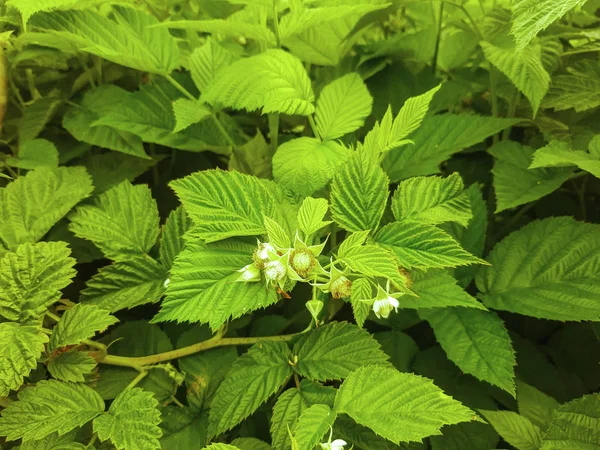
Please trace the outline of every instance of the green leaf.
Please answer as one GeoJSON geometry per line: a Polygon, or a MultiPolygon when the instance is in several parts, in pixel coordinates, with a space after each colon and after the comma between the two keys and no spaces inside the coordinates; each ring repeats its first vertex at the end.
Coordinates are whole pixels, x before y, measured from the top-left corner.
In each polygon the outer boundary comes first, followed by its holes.
{"type": "Polygon", "coordinates": [[[492,172],[494,176],[494,188],[496,193],[497,203],[496,213],[536,200],[558,189],[571,175],[572,170],[560,168],[540,169],[529,169],[532,162],[534,151],[531,147],[523,146],[515,141],[503,141],[496,144],[487,151],[495,157],[495,163],[492,172]]]}
{"type": "Polygon", "coordinates": [[[401,182],[394,194],[392,200],[392,210],[396,219],[400,221],[405,219],[421,223],[435,225],[446,222],[456,222],[466,227],[472,218],[469,196],[464,190],[462,179],[458,173],[453,173],[448,178],[436,177],[416,177],[401,182]]]}
{"type": "Polygon", "coordinates": [[[185,129],[192,125],[201,121],[211,116],[212,114],[211,110],[202,103],[198,101],[194,101],[186,98],[180,98],[173,102],[173,111],[175,118],[176,124],[173,132],[176,133],[185,129]]]}
{"type": "Polygon", "coordinates": [[[390,151],[384,159],[382,165],[393,183],[414,176],[421,176],[439,173],[439,165],[453,154],[472,146],[501,131],[521,121],[521,119],[506,119],[468,115],[457,115],[445,114],[424,119],[422,126],[410,137],[414,145],[406,146],[399,150],[390,151]]]}
{"type": "Polygon", "coordinates": [[[100,415],[93,420],[93,428],[101,441],[109,440],[118,448],[124,448],[134,450],[158,449],[162,447],[158,440],[162,434],[159,424],[161,420],[157,401],[151,392],[144,391],[140,388],[133,388],[122,393],[113,401],[107,413],[100,415]]]}
{"type": "Polygon", "coordinates": [[[263,114],[270,113],[280,113],[290,115],[311,115],[314,111],[314,95],[309,77],[301,62],[289,53],[278,49],[271,49],[257,55],[241,59],[221,71],[218,78],[214,79],[203,94],[202,100],[213,105],[217,105],[250,111],[261,109],[263,114]]]}
{"type": "Polygon", "coordinates": [[[328,405],[316,404],[303,411],[299,417],[293,432],[294,437],[298,444],[298,450],[313,450],[314,448],[333,424],[336,418],[336,414],[328,405]]]}
{"type": "Polygon", "coordinates": [[[600,399],[600,394],[594,393],[571,401],[559,407],[547,432],[543,437],[541,441],[541,450],[558,450],[562,449],[581,450],[591,450],[598,445],[600,438],[600,410],[598,406],[600,399]]]}
{"type": "Polygon", "coordinates": [[[346,413],[360,424],[370,428],[379,435],[394,442],[420,441],[430,435],[440,434],[440,428],[444,425],[454,424],[474,420],[474,413],[457,401],[446,395],[428,379],[412,374],[399,372],[394,369],[370,366],[361,368],[352,373],[342,384],[336,397],[335,408],[338,413],[346,413]]]}
{"type": "Polygon", "coordinates": [[[537,150],[533,155],[533,161],[529,167],[531,169],[550,167],[570,167],[575,166],[594,175],[595,177],[600,178],[600,158],[594,156],[589,153],[582,151],[570,149],[568,143],[557,141],[551,141],[548,145],[537,150]]]}
{"type": "Polygon", "coordinates": [[[303,201],[298,212],[298,229],[303,232],[305,237],[309,237],[322,228],[331,223],[331,221],[323,221],[324,218],[328,210],[328,203],[326,199],[307,197],[303,201]]]}
{"type": "Polygon", "coordinates": [[[8,249],[13,250],[21,243],[38,241],[81,200],[89,196],[93,189],[90,178],[83,167],[62,167],[54,169],[40,167],[13,181],[0,191],[0,240],[8,249]]]}
{"type": "Polygon", "coordinates": [[[248,312],[277,303],[278,297],[274,289],[267,289],[263,282],[251,283],[236,282],[240,274],[236,272],[251,262],[256,245],[233,241],[204,245],[199,242],[190,241],[175,261],[172,270],[166,298],[162,303],[162,308],[153,321],[157,322],[168,321],[208,323],[214,331],[231,318],[237,318],[248,312]]]}
{"type": "Polygon", "coordinates": [[[350,150],[343,145],[335,141],[328,141],[322,142],[318,139],[306,137],[301,137],[286,142],[280,145],[273,158],[273,177],[283,187],[301,196],[307,196],[321,189],[325,188],[334,176],[340,166],[344,165],[352,154],[350,150]]]}
{"type": "Polygon", "coordinates": [[[233,13],[227,19],[191,20],[170,21],[164,22],[161,26],[172,28],[196,31],[216,35],[237,38],[251,39],[272,45],[276,44],[275,34],[264,24],[252,23],[242,20],[233,13]]]}
{"type": "Polygon", "coordinates": [[[97,126],[96,122],[101,118],[109,115],[126,101],[129,95],[127,91],[111,84],[107,84],[85,92],[80,106],[72,106],[68,109],[63,117],[63,126],[76,140],[141,158],[148,159],[141,139],[126,129],[121,130],[108,126],[97,126]]]}
{"type": "Polygon", "coordinates": [[[400,301],[400,308],[413,308],[421,310],[432,308],[461,307],[487,310],[484,306],[461,287],[457,283],[455,278],[441,270],[429,270],[425,273],[415,272],[412,273],[413,284],[411,288],[418,297],[408,296],[403,296],[400,301]]]}
{"type": "Polygon", "coordinates": [[[232,445],[233,445],[239,448],[239,450],[274,450],[271,446],[264,442],[258,439],[254,438],[243,437],[241,438],[237,438],[232,441],[232,445]]]}
{"type": "Polygon", "coordinates": [[[30,20],[31,25],[43,29],[52,34],[67,38],[81,50],[99,56],[115,63],[141,71],[169,75],[179,64],[179,52],[176,40],[172,37],[167,29],[153,26],[159,23],[158,19],[139,10],[115,6],[111,19],[92,10],[76,11],[59,11],[38,14],[30,20]]]}
{"type": "Polygon", "coordinates": [[[53,143],[44,139],[33,139],[20,144],[18,155],[18,158],[8,158],[7,163],[11,166],[29,170],[39,167],[57,167],[59,162],[58,151],[53,143]]]}
{"type": "Polygon", "coordinates": [[[60,299],[62,289],[71,283],[71,279],[75,276],[76,272],[73,268],[76,261],[70,257],[70,250],[65,242],[42,242],[35,244],[23,244],[18,246],[14,252],[7,252],[0,261],[0,315],[9,320],[24,322],[32,318],[37,319],[46,312],[47,308],[60,299]]]}
{"type": "Polygon", "coordinates": [[[98,194],[104,192],[109,189],[126,180],[132,181],[156,164],[157,160],[147,159],[143,159],[122,153],[112,152],[101,154],[88,154],[82,161],[82,163],[92,177],[95,189],[93,193],[98,194]]]}
{"type": "Polygon", "coordinates": [[[17,401],[12,403],[5,408],[0,419],[0,435],[6,436],[7,441],[12,441],[22,438],[24,442],[36,439],[41,439],[52,433],[56,432],[60,435],[64,434],[75,428],[82,426],[104,411],[104,403],[98,393],[91,388],[83,384],[66,383],[54,380],[42,380],[33,387],[25,389],[19,392],[17,401]]]}
{"type": "Polygon", "coordinates": [[[89,448],[84,444],[73,442],[76,438],[76,433],[72,432],[67,433],[67,434],[60,436],[56,433],[51,434],[40,440],[34,440],[23,443],[17,448],[20,450],[86,450],[89,448]]]}
{"type": "Polygon", "coordinates": [[[283,385],[292,373],[288,360],[289,349],[285,343],[279,342],[263,342],[253,346],[249,351],[238,359],[217,391],[211,406],[209,424],[209,435],[214,436],[229,430],[251,414],[275,392],[283,385]]]}
{"type": "Polygon", "coordinates": [[[429,108],[432,99],[435,94],[441,87],[441,84],[423,94],[415,97],[408,98],[400,110],[397,116],[392,120],[392,116],[391,105],[388,109],[381,122],[377,122],[373,129],[366,136],[364,142],[365,149],[372,154],[385,153],[410,142],[405,139],[421,125],[429,108]]]}
{"type": "Polygon", "coordinates": [[[147,254],[156,242],[159,232],[159,219],[157,206],[147,185],[132,185],[129,181],[125,181],[96,197],[94,203],[77,208],[76,212],[70,216],[71,223],[70,228],[78,237],[90,240],[104,253],[106,257],[117,261],[129,259],[147,254]]]}
{"type": "Polygon", "coordinates": [[[498,435],[490,425],[477,422],[469,422],[450,426],[443,429],[443,436],[432,436],[430,439],[432,450],[476,450],[497,448],[499,439],[498,435]]]}
{"type": "Polygon", "coordinates": [[[576,112],[580,112],[595,108],[600,105],[600,63],[590,60],[581,60],[568,69],[568,74],[554,76],[548,93],[543,102],[543,107],[560,111],[574,108],[576,112]]]}
{"type": "Polygon", "coordinates": [[[0,356],[3,362],[0,372],[0,396],[8,396],[11,390],[17,390],[23,383],[24,379],[37,365],[37,361],[44,350],[44,345],[48,340],[47,336],[41,332],[39,327],[31,325],[23,325],[16,323],[8,322],[0,323],[0,356]]]}
{"type": "Polygon", "coordinates": [[[233,152],[229,161],[229,170],[234,170],[243,173],[249,174],[261,178],[272,179],[272,158],[275,150],[266,141],[261,131],[257,130],[255,136],[244,144],[233,147],[233,152]]]}
{"type": "MultiPolygon", "coordinates": [[[[54,116],[62,104],[62,99],[56,96],[51,95],[38,99],[25,107],[18,129],[19,144],[27,141],[35,139],[44,129],[48,123],[54,116]]],[[[32,34],[26,33],[22,37],[32,34]]],[[[36,4],[40,3],[36,0],[34,0],[36,4]]]]}
{"type": "Polygon", "coordinates": [[[501,436],[508,443],[520,450],[536,450],[540,449],[540,441],[542,434],[540,429],[526,418],[511,411],[496,411],[478,410],[501,436]]]}
{"type": "Polygon", "coordinates": [[[288,433],[288,429],[291,431],[302,411],[308,407],[298,388],[290,388],[284,392],[278,397],[273,409],[273,414],[271,418],[270,432],[271,434],[273,447],[277,450],[286,450],[290,448],[290,441],[288,433]]]}
{"type": "Polygon", "coordinates": [[[282,226],[272,219],[264,215],[264,223],[266,231],[268,236],[269,242],[282,249],[290,248],[291,244],[291,241],[289,236],[282,226]]]}
{"type": "Polygon", "coordinates": [[[488,257],[491,266],[481,271],[476,279],[477,286],[482,294],[482,300],[487,307],[545,319],[565,321],[600,320],[600,303],[597,298],[600,293],[600,277],[596,268],[600,261],[600,226],[576,221],[568,217],[556,217],[533,222],[508,236],[496,245],[488,257]]]}
{"type": "Polygon", "coordinates": [[[492,311],[479,311],[468,308],[442,308],[419,310],[419,316],[428,321],[432,328],[438,341],[450,359],[464,372],[497,386],[515,396],[514,369],[516,363],[515,355],[510,338],[502,320],[492,311]]]}
{"type": "Polygon", "coordinates": [[[274,201],[267,188],[257,178],[235,172],[227,172],[219,170],[211,170],[196,173],[174,181],[169,184],[176,192],[191,219],[194,223],[194,233],[200,238],[207,242],[212,242],[235,236],[251,236],[264,234],[266,230],[263,221],[263,214],[274,218],[274,201]]]}
{"type": "Polygon", "coordinates": [[[381,345],[383,350],[390,357],[390,361],[400,372],[410,372],[411,370],[412,362],[415,356],[419,352],[419,348],[413,339],[408,335],[396,329],[392,329],[391,331],[384,331],[375,333],[375,337],[381,345]]]}
{"type": "Polygon", "coordinates": [[[511,33],[515,36],[517,51],[522,51],[537,34],[562,17],[569,11],[574,8],[584,4],[587,0],[514,0],[512,8],[512,22],[511,33]]]}
{"type": "MultiPolygon", "coordinates": [[[[129,93],[122,97],[121,101],[105,114],[101,116],[90,125],[97,127],[107,127],[136,135],[144,141],[178,149],[198,152],[209,150],[219,153],[229,155],[231,151],[229,144],[216,120],[204,120],[198,123],[192,124],[182,131],[174,132],[177,124],[173,109],[173,103],[184,96],[181,92],[165,79],[158,79],[150,84],[142,86],[138,91],[129,93]]],[[[235,135],[236,139],[238,132],[232,120],[221,124],[230,135],[235,135]]],[[[175,76],[175,81],[181,84],[190,85],[189,79],[182,76],[175,76]]]]}
{"type": "Polygon", "coordinates": [[[322,326],[301,338],[294,348],[294,352],[298,358],[296,368],[299,374],[310,379],[319,381],[338,380],[345,378],[353,371],[361,367],[371,365],[389,365],[387,361],[388,357],[380,348],[379,343],[367,332],[352,324],[345,322],[333,322],[322,326]]]}
{"type": "Polygon", "coordinates": [[[369,116],[371,112],[373,100],[365,84],[358,73],[349,73],[331,82],[324,87],[318,99],[315,113],[316,129],[319,135],[323,140],[327,140],[339,138],[358,129],[364,124],[365,118],[369,116]]]}
{"type": "Polygon", "coordinates": [[[367,152],[355,152],[351,158],[336,174],[331,185],[331,211],[333,220],[344,229],[350,231],[373,230],[377,228],[384,212],[388,196],[388,188],[389,180],[379,165],[368,156],[367,152]]]}
{"type": "Polygon", "coordinates": [[[177,256],[182,250],[184,246],[184,241],[183,237],[190,227],[191,222],[183,206],[179,206],[168,215],[166,222],[162,228],[160,242],[160,261],[163,266],[169,270],[172,266],[174,261],[177,256]]]}
{"type": "Polygon", "coordinates": [[[198,89],[204,94],[211,82],[219,76],[222,70],[234,62],[236,58],[235,55],[226,49],[213,39],[209,38],[205,44],[195,49],[190,56],[188,62],[192,78],[198,89]]]}
{"type": "Polygon", "coordinates": [[[106,2],[103,0],[46,0],[42,1],[34,0],[8,0],[6,3],[7,6],[11,6],[19,10],[22,16],[23,23],[26,24],[31,16],[38,12],[66,9],[82,9],[97,6],[106,3],[106,4],[115,3],[111,1],[106,2]]]}
{"type": "Polygon", "coordinates": [[[164,294],[166,288],[167,270],[152,258],[147,257],[134,257],[126,261],[119,261],[103,267],[88,281],[85,289],[81,291],[81,300],[90,305],[96,305],[111,312],[115,312],[124,309],[129,309],[144,304],[157,302],[164,294]]]}
{"type": "Polygon", "coordinates": [[[409,269],[413,267],[422,268],[433,268],[454,267],[471,264],[483,263],[483,261],[467,252],[448,234],[434,226],[407,221],[393,222],[385,226],[374,236],[377,243],[393,251],[397,257],[401,266],[409,269]]]}
{"type": "Polygon", "coordinates": [[[546,432],[554,417],[555,410],[559,408],[560,404],[553,398],[534,387],[517,379],[517,398],[519,413],[530,420],[534,424],[540,428],[542,432],[546,432]]]}
{"type": "Polygon", "coordinates": [[[232,445],[220,443],[214,443],[202,449],[205,450],[242,450],[232,445]]]}
{"type": "Polygon", "coordinates": [[[360,328],[363,328],[365,322],[371,311],[371,306],[362,300],[370,300],[374,298],[371,282],[365,278],[360,278],[352,281],[351,294],[351,303],[354,317],[357,324],[360,328]]]}
{"type": "Polygon", "coordinates": [[[82,304],[76,304],[65,312],[56,326],[53,328],[48,347],[49,352],[71,345],[78,345],[84,340],[94,337],[96,333],[105,331],[110,326],[118,322],[117,318],[109,314],[109,312],[94,305],[82,304]]]}
{"type": "Polygon", "coordinates": [[[550,85],[550,76],[544,67],[542,61],[542,49],[540,44],[530,44],[522,48],[520,52],[517,52],[512,38],[503,38],[487,42],[481,42],[480,44],[487,60],[509,78],[509,79],[529,101],[533,109],[533,116],[535,117],[539,109],[542,98],[546,95],[550,85]]]}
{"type": "Polygon", "coordinates": [[[97,365],[97,361],[87,353],[78,351],[70,351],[59,354],[48,362],[47,368],[52,377],[61,381],[70,382],[86,382],[86,376],[92,373],[97,365]]]}
{"type": "Polygon", "coordinates": [[[164,436],[160,440],[162,448],[179,448],[183,449],[192,448],[203,446],[206,441],[206,436],[208,421],[208,413],[203,413],[199,416],[190,408],[183,408],[176,406],[167,406],[161,408],[161,417],[162,421],[160,425],[164,436]]]}
{"type": "Polygon", "coordinates": [[[343,258],[349,253],[354,252],[356,248],[362,246],[365,242],[369,236],[371,230],[366,230],[362,231],[359,231],[349,234],[338,247],[337,252],[338,257],[343,258]]]}
{"type": "Polygon", "coordinates": [[[383,277],[389,279],[397,288],[402,288],[406,286],[406,279],[399,273],[399,262],[391,251],[376,245],[366,245],[353,247],[344,252],[344,256],[339,258],[355,272],[371,277],[383,277]]]}

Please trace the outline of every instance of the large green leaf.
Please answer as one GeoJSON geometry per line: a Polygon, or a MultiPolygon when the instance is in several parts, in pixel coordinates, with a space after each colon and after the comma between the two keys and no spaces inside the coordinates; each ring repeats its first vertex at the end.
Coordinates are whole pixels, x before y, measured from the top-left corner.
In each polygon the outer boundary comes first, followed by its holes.
{"type": "Polygon", "coordinates": [[[529,168],[532,169],[546,167],[570,167],[575,166],[592,174],[600,179],[600,159],[589,153],[583,151],[570,149],[568,144],[560,141],[551,141],[548,145],[537,150],[533,155],[533,160],[529,168]]]}
{"type": "Polygon", "coordinates": [[[94,152],[87,155],[82,159],[82,163],[91,176],[94,184],[94,193],[97,194],[104,192],[109,189],[126,180],[132,181],[145,172],[159,161],[151,159],[141,159],[138,157],[115,152],[99,153],[94,152]]]}
{"type": "Polygon", "coordinates": [[[104,402],[98,393],[84,384],[65,383],[53,380],[42,380],[32,387],[20,391],[17,400],[4,409],[0,421],[0,435],[6,436],[7,440],[12,441],[22,438],[24,442],[36,439],[41,439],[52,433],[57,432],[61,435],[77,427],[82,426],[104,411],[104,402]]]}
{"type": "Polygon", "coordinates": [[[205,105],[202,102],[185,98],[181,98],[173,102],[173,111],[176,124],[173,132],[176,133],[185,129],[192,125],[202,121],[212,116],[212,111],[205,105]]]}
{"type": "Polygon", "coordinates": [[[183,236],[190,226],[190,221],[183,206],[179,206],[169,214],[161,232],[160,245],[160,261],[163,266],[170,270],[175,259],[184,247],[184,241],[183,236]]]}
{"type": "Polygon", "coordinates": [[[452,361],[464,372],[497,386],[515,396],[514,367],[516,363],[515,355],[510,338],[502,320],[492,311],[479,311],[468,308],[455,308],[425,309],[419,311],[419,316],[428,321],[433,329],[437,340],[452,361]]]}
{"type": "Polygon", "coordinates": [[[200,92],[204,93],[210,84],[222,70],[231,64],[236,59],[235,55],[226,49],[213,39],[209,38],[204,45],[194,50],[190,56],[188,62],[192,78],[200,92]]]}
{"type": "Polygon", "coordinates": [[[471,450],[492,449],[496,448],[499,440],[499,436],[490,425],[477,422],[467,422],[443,428],[443,436],[431,436],[430,441],[432,450],[471,450]]]}
{"type": "Polygon", "coordinates": [[[40,167],[58,167],[59,159],[58,151],[53,143],[44,139],[34,139],[21,143],[19,148],[18,157],[9,157],[6,162],[13,167],[30,170],[40,167]]]}
{"type": "Polygon", "coordinates": [[[288,360],[289,350],[285,343],[265,342],[255,345],[245,354],[238,359],[218,389],[213,400],[210,412],[209,427],[209,435],[214,436],[230,429],[236,425],[251,414],[277,390],[281,387],[292,373],[288,360]]]}
{"type": "Polygon", "coordinates": [[[301,137],[286,142],[279,146],[273,158],[273,177],[281,186],[301,196],[306,196],[326,187],[336,173],[339,167],[345,164],[352,153],[348,148],[336,141],[328,141],[322,142],[318,139],[306,137],[301,137]]]}
{"type": "Polygon", "coordinates": [[[355,152],[351,158],[336,174],[331,185],[331,211],[333,220],[346,230],[351,231],[373,230],[377,228],[384,212],[388,196],[388,188],[389,180],[377,162],[370,157],[366,152],[355,152]]]}
{"type": "Polygon", "coordinates": [[[116,2],[101,0],[45,0],[41,1],[37,0],[8,0],[6,3],[7,6],[11,6],[19,10],[22,16],[23,23],[26,24],[31,16],[38,12],[45,11],[77,9],[83,9],[110,3],[124,3],[124,1],[116,2]]]}
{"type": "Polygon", "coordinates": [[[121,7],[114,7],[112,16],[109,18],[92,10],[76,11],[58,11],[36,14],[30,22],[31,25],[67,38],[82,50],[94,54],[111,61],[141,71],[169,75],[179,64],[179,52],[176,40],[169,33],[167,29],[153,26],[159,23],[158,19],[139,10],[121,7]]]}
{"type": "Polygon", "coordinates": [[[458,173],[454,173],[447,178],[435,177],[416,177],[401,182],[394,194],[392,200],[392,210],[397,220],[406,219],[417,222],[435,225],[446,222],[456,222],[464,226],[468,224],[472,217],[469,196],[464,190],[462,179],[458,173]]]}
{"type": "Polygon", "coordinates": [[[44,344],[48,341],[48,337],[42,332],[40,328],[33,325],[23,325],[11,322],[4,322],[0,324],[0,357],[3,362],[0,368],[0,396],[8,396],[11,390],[17,390],[23,383],[24,379],[37,365],[37,361],[44,350],[44,344]]]}
{"type": "Polygon", "coordinates": [[[399,372],[394,369],[379,367],[363,367],[352,373],[341,386],[336,397],[335,408],[338,413],[347,413],[359,424],[369,427],[379,435],[396,443],[421,440],[431,435],[440,434],[441,426],[469,421],[475,417],[469,409],[445,394],[428,379],[412,374],[399,372]]]}
{"type": "Polygon", "coordinates": [[[304,337],[295,345],[294,352],[298,356],[297,371],[303,376],[318,381],[335,380],[345,378],[353,371],[361,367],[371,365],[389,365],[387,355],[381,350],[378,342],[366,331],[361,329],[355,325],[345,322],[333,322],[318,328],[304,337]]]}
{"type": "Polygon", "coordinates": [[[302,411],[308,407],[298,388],[290,388],[284,392],[278,397],[273,409],[273,414],[271,418],[271,422],[270,431],[272,439],[272,444],[276,450],[286,450],[290,448],[290,442],[288,430],[292,430],[296,422],[302,411]]]}
{"type": "Polygon", "coordinates": [[[485,305],[492,308],[545,319],[567,321],[600,320],[600,275],[596,269],[600,261],[600,226],[576,221],[568,217],[557,217],[536,221],[511,234],[496,245],[488,257],[491,266],[482,270],[476,280],[485,305]]]}
{"type": "Polygon", "coordinates": [[[520,450],[538,450],[540,447],[540,439],[542,435],[541,430],[525,417],[511,411],[495,411],[479,410],[488,422],[489,422],[505,441],[520,450]]]}
{"type": "Polygon", "coordinates": [[[236,282],[240,275],[236,271],[251,263],[255,245],[231,241],[206,245],[190,241],[176,259],[172,269],[166,297],[162,304],[162,308],[154,320],[161,321],[196,322],[208,323],[215,331],[230,318],[237,318],[248,312],[271,305],[279,299],[275,289],[267,288],[263,282],[252,283],[236,282]]]}
{"type": "Polygon", "coordinates": [[[80,344],[83,340],[94,337],[97,332],[103,332],[110,326],[118,322],[117,318],[109,314],[109,312],[94,305],[77,304],[66,311],[59,322],[53,329],[47,351],[51,352],[61,347],[80,344]]]}
{"type": "Polygon", "coordinates": [[[293,435],[296,441],[298,450],[313,450],[332,425],[336,418],[336,414],[328,405],[316,404],[303,411],[299,417],[293,431],[293,435]]]}
{"type": "Polygon", "coordinates": [[[147,255],[143,257],[134,257],[124,261],[119,261],[103,267],[88,281],[85,289],[81,291],[81,300],[89,305],[95,305],[112,312],[135,307],[144,304],[157,302],[164,294],[166,288],[167,272],[166,268],[147,255]]]}
{"type": "Polygon", "coordinates": [[[132,185],[129,181],[125,181],[96,197],[94,204],[85,205],[78,208],[74,214],[70,216],[71,223],[70,228],[78,237],[90,240],[104,253],[106,257],[115,260],[125,260],[141,256],[148,253],[155,243],[159,233],[159,221],[157,205],[147,185],[132,185]]]}
{"type": "Polygon", "coordinates": [[[291,115],[311,115],[314,111],[314,95],[309,77],[300,60],[285,51],[278,49],[270,49],[258,55],[240,59],[221,71],[218,78],[213,79],[201,98],[211,104],[252,111],[261,109],[263,113],[279,113],[291,115]]]}
{"type": "Polygon", "coordinates": [[[385,226],[374,236],[377,243],[391,250],[396,254],[401,266],[408,268],[432,268],[453,267],[484,262],[466,251],[449,235],[435,226],[408,221],[393,222],[385,226]]]}
{"type": "Polygon", "coordinates": [[[61,298],[61,289],[69,285],[76,272],[73,268],[76,261],[70,257],[70,250],[65,242],[41,242],[36,244],[23,244],[17,247],[15,252],[7,252],[0,261],[0,315],[10,320],[24,322],[30,319],[37,319],[46,312],[47,308],[61,298]]]}
{"type": "MultiPolygon", "coordinates": [[[[264,24],[254,23],[250,23],[246,20],[242,20],[239,16],[234,13],[226,19],[188,20],[181,20],[164,22],[162,26],[178,29],[190,30],[204,33],[208,33],[240,39],[251,39],[264,42],[271,45],[275,45],[276,41],[274,33],[264,24]]],[[[240,10],[239,15],[245,12],[240,10]]]]}
{"type": "Polygon", "coordinates": [[[571,176],[572,170],[565,168],[543,168],[529,169],[534,155],[534,149],[512,141],[502,141],[490,148],[488,152],[495,157],[495,163],[492,172],[494,176],[494,185],[497,201],[497,213],[538,199],[555,191],[571,176]]]}
{"type": "Polygon", "coordinates": [[[567,110],[573,108],[578,112],[586,111],[600,106],[600,65],[597,61],[587,60],[581,60],[568,69],[568,74],[554,76],[548,93],[543,102],[543,107],[552,108],[557,111],[567,110]]]}
{"type": "Polygon", "coordinates": [[[545,433],[553,419],[555,411],[559,408],[560,404],[552,397],[534,387],[517,379],[517,400],[519,413],[527,418],[534,424],[538,426],[545,433]]]}
{"type": "Polygon", "coordinates": [[[53,169],[41,167],[18,178],[0,191],[0,244],[13,251],[19,244],[27,242],[37,242],[62,218],[80,201],[90,195],[93,189],[90,177],[83,167],[62,167],[53,169]]]}
{"type": "Polygon", "coordinates": [[[324,87],[318,99],[315,114],[316,128],[318,133],[323,140],[335,139],[343,136],[360,128],[371,112],[373,100],[360,76],[356,73],[350,73],[335,80],[324,87]]]}
{"type": "Polygon", "coordinates": [[[415,271],[411,274],[413,283],[411,288],[418,297],[408,296],[403,296],[400,300],[400,307],[405,308],[425,309],[434,308],[459,307],[474,308],[484,310],[486,309],[483,305],[458,285],[456,279],[444,271],[431,269],[424,273],[415,271]]]}
{"type": "Polygon", "coordinates": [[[398,181],[409,177],[435,174],[439,172],[439,164],[447,159],[453,154],[478,143],[502,130],[518,123],[521,119],[504,119],[471,115],[457,115],[446,114],[427,118],[423,122],[422,126],[410,137],[414,145],[406,146],[389,152],[383,162],[383,166],[392,182],[398,181]]]}
{"type": "Polygon", "coordinates": [[[557,409],[551,424],[541,441],[541,450],[559,450],[563,449],[576,450],[592,450],[597,447],[600,440],[600,410],[599,406],[600,398],[600,394],[594,393],[571,401],[561,406],[557,409]]]}
{"type": "Polygon", "coordinates": [[[544,67],[542,61],[542,49],[540,44],[528,44],[521,52],[517,52],[512,38],[495,39],[491,42],[480,42],[486,58],[490,63],[496,67],[509,78],[514,85],[522,92],[532,105],[534,118],[536,115],[542,99],[548,91],[550,83],[550,76],[544,67]]]}
{"type": "Polygon", "coordinates": [[[515,37],[517,50],[521,52],[527,45],[538,33],[546,28],[573,8],[583,5],[587,0],[514,0],[512,8],[512,23],[511,32],[515,37]]]}
{"type": "Polygon", "coordinates": [[[75,432],[72,431],[61,436],[56,433],[51,434],[40,440],[34,440],[25,442],[18,446],[19,450],[87,450],[88,447],[85,444],[74,442],[77,437],[75,432]]]}
{"type": "Polygon", "coordinates": [[[194,223],[194,234],[207,242],[212,242],[235,236],[251,236],[265,233],[263,215],[273,217],[275,208],[274,201],[269,191],[261,181],[254,177],[236,172],[227,172],[219,170],[211,170],[196,173],[170,183],[194,223]]]}
{"type": "Polygon", "coordinates": [[[152,393],[139,388],[133,388],[122,393],[113,401],[107,413],[101,415],[95,418],[93,422],[94,431],[102,441],[110,440],[118,448],[137,450],[150,450],[162,448],[158,440],[162,434],[159,424],[161,420],[157,402],[152,393]]]}
{"type": "Polygon", "coordinates": [[[170,405],[161,408],[161,427],[163,435],[160,441],[162,448],[179,448],[183,449],[203,446],[206,441],[206,436],[208,421],[208,414],[204,413],[197,415],[195,411],[190,408],[185,408],[170,405]]]}

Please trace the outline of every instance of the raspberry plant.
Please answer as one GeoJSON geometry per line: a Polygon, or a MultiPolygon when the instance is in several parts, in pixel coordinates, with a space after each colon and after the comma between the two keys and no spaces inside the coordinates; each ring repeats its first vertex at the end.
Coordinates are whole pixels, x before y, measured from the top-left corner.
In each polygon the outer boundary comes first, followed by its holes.
{"type": "Polygon", "coordinates": [[[600,16],[598,0],[196,0],[6,0],[0,7],[0,121],[3,147],[0,162],[0,441],[6,449],[385,450],[600,449],[600,208],[600,16]]]}

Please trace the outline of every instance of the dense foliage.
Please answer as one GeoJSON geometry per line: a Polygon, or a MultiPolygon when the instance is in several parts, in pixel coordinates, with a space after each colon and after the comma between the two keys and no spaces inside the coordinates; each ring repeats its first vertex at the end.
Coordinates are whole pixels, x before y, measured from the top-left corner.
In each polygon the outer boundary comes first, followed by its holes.
{"type": "Polygon", "coordinates": [[[437,450],[591,450],[600,448],[600,45],[600,0],[8,0],[1,5],[0,116],[3,149],[0,155],[0,438],[3,448],[38,449],[384,450],[388,449],[437,450]]]}

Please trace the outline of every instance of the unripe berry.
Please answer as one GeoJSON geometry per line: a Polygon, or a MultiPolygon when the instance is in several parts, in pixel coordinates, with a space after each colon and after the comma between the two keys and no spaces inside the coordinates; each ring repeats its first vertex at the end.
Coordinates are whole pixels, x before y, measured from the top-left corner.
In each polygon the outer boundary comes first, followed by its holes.
{"type": "Polygon", "coordinates": [[[349,297],[351,294],[351,290],[352,282],[346,277],[343,275],[331,282],[330,287],[330,292],[334,298],[338,298],[349,297]]]}

